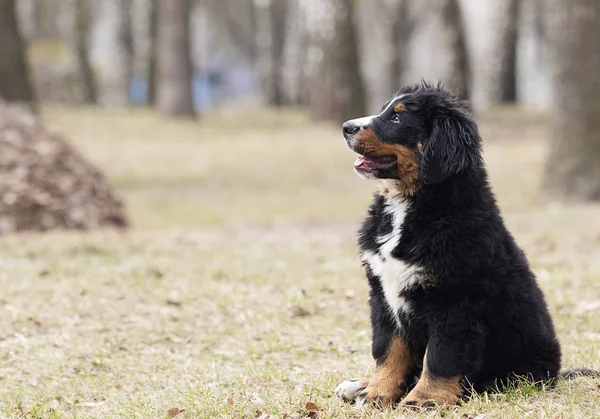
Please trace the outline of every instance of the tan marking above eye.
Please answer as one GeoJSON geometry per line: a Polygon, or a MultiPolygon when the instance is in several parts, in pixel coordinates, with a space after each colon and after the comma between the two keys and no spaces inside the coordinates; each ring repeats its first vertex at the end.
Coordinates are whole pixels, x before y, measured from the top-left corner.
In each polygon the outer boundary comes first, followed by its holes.
{"type": "Polygon", "coordinates": [[[396,104],[393,108],[395,112],[401,112],[405,111],[406,107],[404,104],[400,103],[396,104]]]}

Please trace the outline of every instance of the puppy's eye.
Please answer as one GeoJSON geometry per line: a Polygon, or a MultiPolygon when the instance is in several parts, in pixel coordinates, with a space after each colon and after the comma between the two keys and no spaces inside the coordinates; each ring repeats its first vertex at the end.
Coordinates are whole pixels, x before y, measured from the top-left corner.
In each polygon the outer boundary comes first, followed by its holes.
{"type": "Polygon", "coordinates": [[[396,123],[400,122],[400,118],[398,114],[394,114],[391,119],[392,122],[396,123]]]}

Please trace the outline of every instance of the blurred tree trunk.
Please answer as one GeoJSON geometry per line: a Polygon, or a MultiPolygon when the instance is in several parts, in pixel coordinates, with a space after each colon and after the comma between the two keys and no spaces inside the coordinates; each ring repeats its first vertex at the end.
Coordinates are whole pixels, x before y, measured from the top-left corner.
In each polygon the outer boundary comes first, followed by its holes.
{"type": "Polygon", "coordinates": [[[132,0],[120,0],[119,7],[119,22],[118,45],[121,66],[119,70],[120,72],[119,89],[122,97],[121,101],[123,105],[129,104],[129,90],[131,81],[133,76],[134,56],[133,24],[132,15],[132,0]]]}
{"type": "Polygon", "coordinates": [[[580,200],[600,200],[600,3],[596,0],[548,0],[547,7],[548,28],[547,35],[550,43],[551,63],[553,74],[554,97],[551,120],[552,126],[552,144],[544,178],[544,190],[550,197],[580,200]]]}
{"type": "MultiPolygon", "coordinates": [[[[266,102],[270,104],[272,98],[271,91],[273,84],[272,80],[275,78],[272,72],[273,70],[271,57],[272,53],[272,37],[271,24],[270,3],[266,2],[257,2],[255,14],[256,22],[256,39],[253,41],[256,46],[256,65],[255,69],[260,83],[261,92],[266,102]]],[[[227,28],[232,28],[236,26],[230,24],[227,28]]]]}
{"type": "Polygon", "coordinates": [[[256,41],[259,28],[258,27],[258,9],[255,0],[250,2],[249,7],[250,37],[250,43],[248,44],[250,60],[253,66],[257,61],[257,45],[256,41]]]}
{"type": "Polygon", "coordinates": [[[442,19],[446,27],[447,39],[452,62],[451,67],[452,71],[447,80],[448,87],[456,91],[463,100],[469,100],[471,96],[470,87],[470,81],[471,77],[468,51],[466,41],[465,29],[459,0],[443,0],[442,13],[442,19]]]}
{"type": "MultiPolygon", "coordinates": [[[[224,25],[228,33],[243,55],[247,57],[253,65],[258,57],[257,44],[259,36],[268,35],[270,26],[269,7],[271,0],[265,1],[213,0],[202,0],[202,4],[209,12],[212,15],[224,25]],[[260,25],[259,21],[265,25],[264,28],[260,25]],[[265,30],[259,34],[260,29],[265,30]]],[[[280,0],[272,0],[276,2],[280,0]]]]}
{"type": "Polygon", "coordinates": [[[287,18],[286,22],[285,41],[282,60],[281,75],[284,94],[284,101],[286,105],[300,105],[305,104],[305,97],[304,84],[302,81],[303,70],[306,63],[306,42],[304,22],[302,18],[301,5],[296,1],[288,1],[287,18]]]}
{"type": "Polygon", "coordinates": [[[195,117],[195,112],[193,104],[192,85],[193,71],[191,59],[190,32],[191,0],[170,0],[158,2],[160,6],[159,13],[159,43],[158,62],[159,68],[158,107],[161,113],[166,116],[177,117],[195,117]]]}
{"type": "Polygon", "coordinates": [[[89,47],[89,37],[91,20],[89,0],[75,0],[74,6],[75,8],[75,45],[78,71],[82,89],[83,102],[87,104],[96,104],[98,101],[98,92],[97,85],[93,70],[91,66],[88,53],[89,47]]]}
{"type": "Polygon", "coordinates": [[[366,114],[366,92],[359,61],[357,31],[355,25],[355,2],[351,0],[329,0],[331,8],[329,15],[322,18],[332,20],[328,23],[324,21],[325,27],[329,26],[333,29],[331,33],[322,26],[316,25],[319,32],[317,46],[320,51],[319,60],[311,75],[309,98],[309,108],[311,116],[316,119],[340,122],[366,114]]]}
{"type": "Polygon", "coordinates": [[[15,0],[0,0],[0,97],[8,101],[15,101],[24,102],[34,106],[34,93],[30,79],[25,44],[19,32],[15,6],[15,0]]]}
{"type": "Polygon", "coordinates": [[[271,71],[269,95],[269,104],[276,106],[280,106],[284,105],[284,99],[283,76],[282,71],[283,67],[284,49],[286,37],[288,14],[288,0],[271,0],[269,9],[270,13],[271,45],[271,71]]]}
{"type": "Polygon", "coordinates": [[[58,37],[59,32],[57,15],[60,9],[60,0],[38,0],[36,7],[36,36],[39,38],[47,38],[54,39],[58,37]]]}
{"type": "Polygon", "coordinates": [[[496,101],[514,103],[517,99],[517,52],[518,32],[519,10],[519,0],[504,0],[501,5],[500,22],[501,31],[499,48],[500,56],[497,92],[497,97],[496,101]]]}
{"type": "Polygon", "coordinates": [[[546,13],[545,12],[545,5],[544,0],[524,0],[529,1],[533,4],[534,15],[535,17],[534,22],[535,32],[539,39],[543,42],[545,42],[547,38],[546,35],[545,21],[544,17],[546,13]]]}
{"type": "Polygon", "coordinates": [[[158,0],[150,0],[149,9],[149,51],[147,69],[147,104],[150,106],[155,106],[156,102],[158,54],[158,30],[159,14],[158,0]]]}
{"type": "Polygon", "coordinates": [[[399,0],[396,10],[396,12],[392,26],[392,38],[393,56],[391,64],[391,77],[390,84],[392,88],[397,90],[402,85],[406,68],[405,62],[408,52],[408,45],[413,28],[413,23],[409,13],[409,7],[408,0],[399,0]]]}
{"type": "Polygon", "coordinates": [[[258,22],[258,29],[256,42],[258,55],[258,67],[264,95],[268,104],[272,106],[283,106],[285,101],[283,82],[284,50],[286,43],[288,13],[290,6],[287,0],[271,0],[267,3],[260,3],[258,9],[256,10],[258,22]]]}
{"type": "Polygon", "coordinates": [[[28,41],[36,39],[38,26],[38,0],[20,0],[16,3],[17,17],[22,38],[28,41]]]}

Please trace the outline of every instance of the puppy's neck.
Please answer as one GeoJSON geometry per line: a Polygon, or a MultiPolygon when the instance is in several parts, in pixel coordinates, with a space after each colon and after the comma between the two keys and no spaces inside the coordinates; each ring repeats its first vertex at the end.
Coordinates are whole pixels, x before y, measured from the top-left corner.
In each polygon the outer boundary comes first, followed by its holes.
{"type": "Polygon", "coordinates": [[[378,194],[388,199],[395,200],[402,200],[409,196],[413,196],[416,191],[415,187],[399,180],[393,179],[381,179],[378,183],[378,194]]]}

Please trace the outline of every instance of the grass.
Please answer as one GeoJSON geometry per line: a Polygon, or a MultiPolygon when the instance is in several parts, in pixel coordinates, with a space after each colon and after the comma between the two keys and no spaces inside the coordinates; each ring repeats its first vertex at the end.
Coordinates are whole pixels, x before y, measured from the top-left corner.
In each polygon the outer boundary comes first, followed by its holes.
{"type": "MultiPolygon", "coordinates": [[[[308,402],[318,405],[320,418],[591,418],[600,416],[600,381],[582,378],[560,383],[555,389],[542,391],[523,385],[501,394],[483,394],[460,406],[416,413],[395,410],[357,409],[331,396],[341,380],[369,374],[372,370],[366,284],[355,252],[354,233],[369,201],[373,183],[357,179],[351,171],[353,155],[343,147],[337,127],[311,124],[296,112],[214,113],[197,122],[166,122],[145,111],[47,109],[44,120],[69,135],[87,157],[103,168],[126,200],[135,227],[125,234],[109,231],[3,236],[0,244],[0,418],[161,418],[176,414],[177,418],[309,417],[308,402]]],[[[564,367],[600,367],[600,212],[597,205],[543,203],[537,196],[545,154],[543,118],[520,116],[519,127],[508,126],[505,109],[497,115],[482,115],[482,132],[487,139],[486,160],[508,226],[527,253],[547,297],[563,347],[564,367]]]]}

